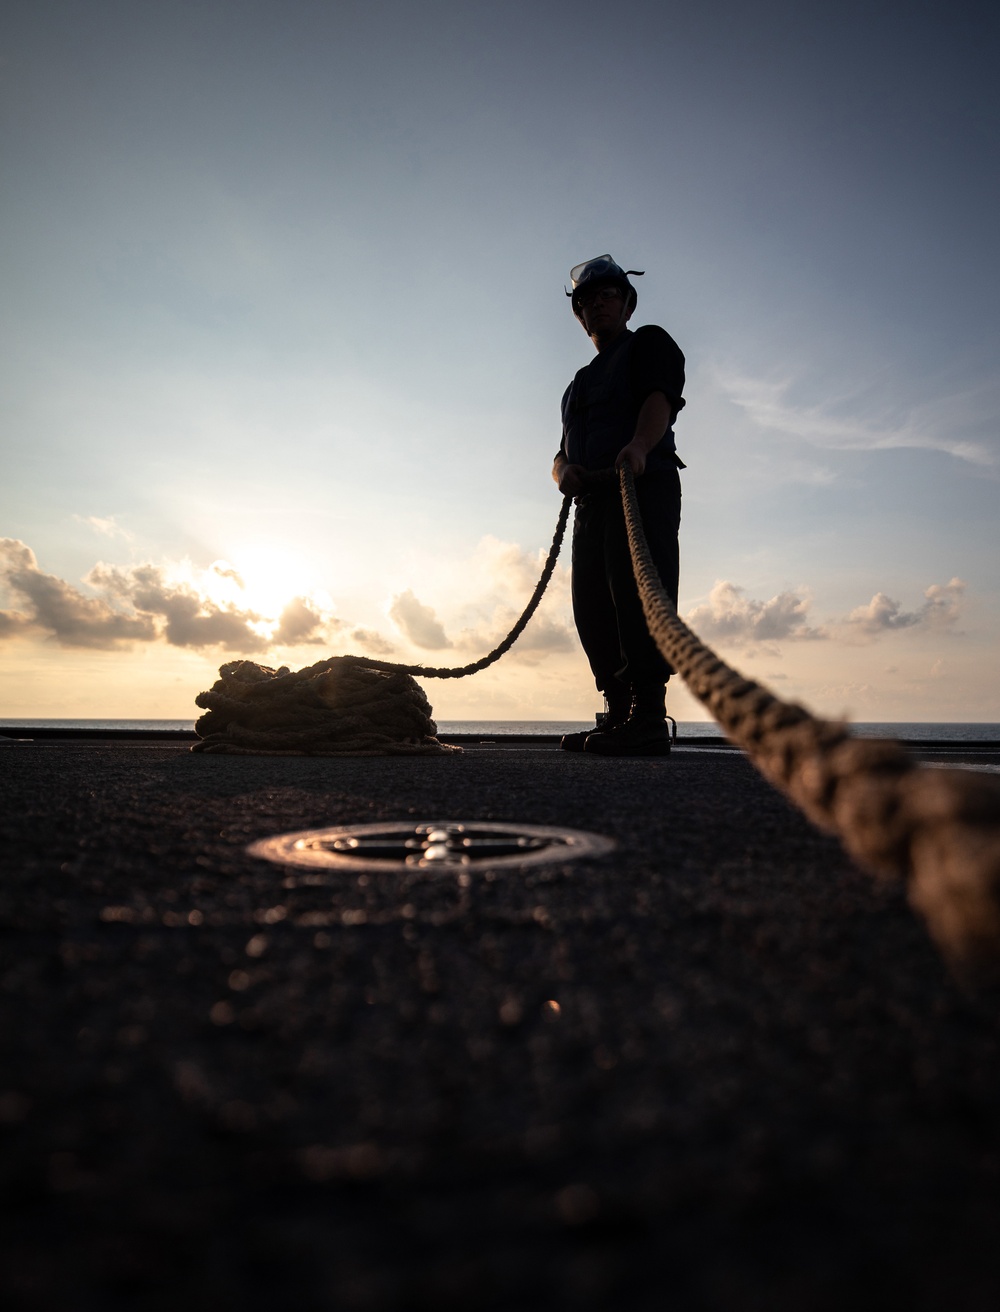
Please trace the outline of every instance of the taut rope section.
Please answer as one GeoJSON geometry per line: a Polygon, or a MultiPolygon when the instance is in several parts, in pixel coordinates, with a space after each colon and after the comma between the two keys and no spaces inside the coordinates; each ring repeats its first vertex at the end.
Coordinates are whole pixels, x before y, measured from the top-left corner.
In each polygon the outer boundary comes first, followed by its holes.
{"type": "Polygon", "coordinates": [[[853,738],[843,724],[817,719],[799,705],[784,702],[729,667],[682,622],[659,578],[644,535],[631,470],[621,469],[620,479],[630,550],[646,621],[658,648],[724,728],[730,739],[745,749],[755,766],[819,826],[838,835],[850,854],[873,872],[906,880],[909,903],[925,918],[932,937],[954,962],[972,967],[994,961],[1000,953],[1000,779],[970,771],[920,767],[898,743],[853,738]]]}
{"type": "Polygon", "coordinates": [[[206,710],[195,726],[199,739],[193,751],[234,754],[382,755],[387,754],[422,755],[461,751],[439,742],[428,699],[414,678],[458,678],[472,675],[494,663],[512,647],[535,612],[553,574],[565,532],[572,499],[566,497],[562,507],[544,569],[526,607],[506,637],[488,655],[462,667],[438,668],[402,664],[353,655],[334,657],[298,671],[274,670],[246,660],[224,664],[213,688],[196,696],[196,704],[206,710]]]}

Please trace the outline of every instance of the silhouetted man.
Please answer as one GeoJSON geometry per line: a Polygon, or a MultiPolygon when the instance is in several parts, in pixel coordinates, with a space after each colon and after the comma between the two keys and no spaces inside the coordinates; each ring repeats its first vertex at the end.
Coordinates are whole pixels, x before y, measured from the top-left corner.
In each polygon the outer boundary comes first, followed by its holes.
{"type": "Polygon", "coordinates": [[[595,729],[563,737],[562,749],[609,756],[664,755],[671,750],[665,714],[665,684],[672,672],[647,631],[632,568],[617,477],[598,476],[627,464],[633,471],[645,533],[661,580],[676,606],[679,568],[678,535],[681,499],[679,468],[685,467],[676,454],[672,424],[683,405],[684,356],[668,333],[655,325],[627,328],[638,298],[627,273],[606,254],[572,269],[572,308],[597,349],[597,357],[577,373],[562,399],[563,441],[552,470],[560,491],[576,498],[572,556],[572,591],[575,622],[599,690],[605,695],[606,711],[595,729]]]}

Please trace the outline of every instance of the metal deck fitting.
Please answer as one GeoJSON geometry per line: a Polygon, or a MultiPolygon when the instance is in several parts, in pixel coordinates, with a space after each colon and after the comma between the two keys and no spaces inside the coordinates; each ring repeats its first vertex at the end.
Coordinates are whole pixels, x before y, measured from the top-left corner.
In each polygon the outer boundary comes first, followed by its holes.
{"type": "Polygon", "coordinates": [[[615,848],[613,839],[574,829],[494,822],[452,821],[415,822],[375,823],[293,832],[256,841],[246,849],[250,855],[283,865],[312,869],[354,871],[394,871],[404,867],[450,872],[458,868],[479,870],[533,866],[604,855],[615,848]]]}

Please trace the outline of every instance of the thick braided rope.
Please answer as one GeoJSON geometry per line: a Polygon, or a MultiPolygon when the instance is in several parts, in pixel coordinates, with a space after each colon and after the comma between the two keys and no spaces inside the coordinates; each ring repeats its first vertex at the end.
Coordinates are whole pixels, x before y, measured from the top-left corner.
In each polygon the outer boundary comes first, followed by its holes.
{"type": "Polygon", "coordinates": [[[732,741],[745,749],[754,765],[819,826],[838,835],[851,856],[875,873],[906,879],[910,904],[923,915],[938,945],[957,963],[976,967],[1000,960],[1000,779],[966,770],[921,768],[898,743],[852,737],[844,724],[817,719],[799,705],[785,702],[728,666],[683,623],[659,578],[644,535],[631,470],[621,469],[620,480],[630,550],[646,623],[664,658],[682,675],[691,691],[708,707],[732,741]]]}

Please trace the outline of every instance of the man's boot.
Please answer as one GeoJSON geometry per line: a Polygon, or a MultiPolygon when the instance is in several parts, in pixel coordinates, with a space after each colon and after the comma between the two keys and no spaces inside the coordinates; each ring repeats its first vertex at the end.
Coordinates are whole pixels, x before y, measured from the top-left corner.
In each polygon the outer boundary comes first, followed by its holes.
{"type": "Polygon", "coordinates": [[[644,685],[635,689],[630,714],[624,722],[602,734],[592,734],[586,739],[585,750],[588,754],[606,756],[662,756],[670,753],[670,740],[665,711],[665,684],[644,685]]]}
{"type": "Polygon", "coordinates": [[[604,692],[605,712],[597,716],[595,728],[578,731],[562,736],[560,747],[563,751],[582,752],[589,737],[606,733],[625,722],[629,716],[632,698],[629,690],[621,684],[604,692]]]}

